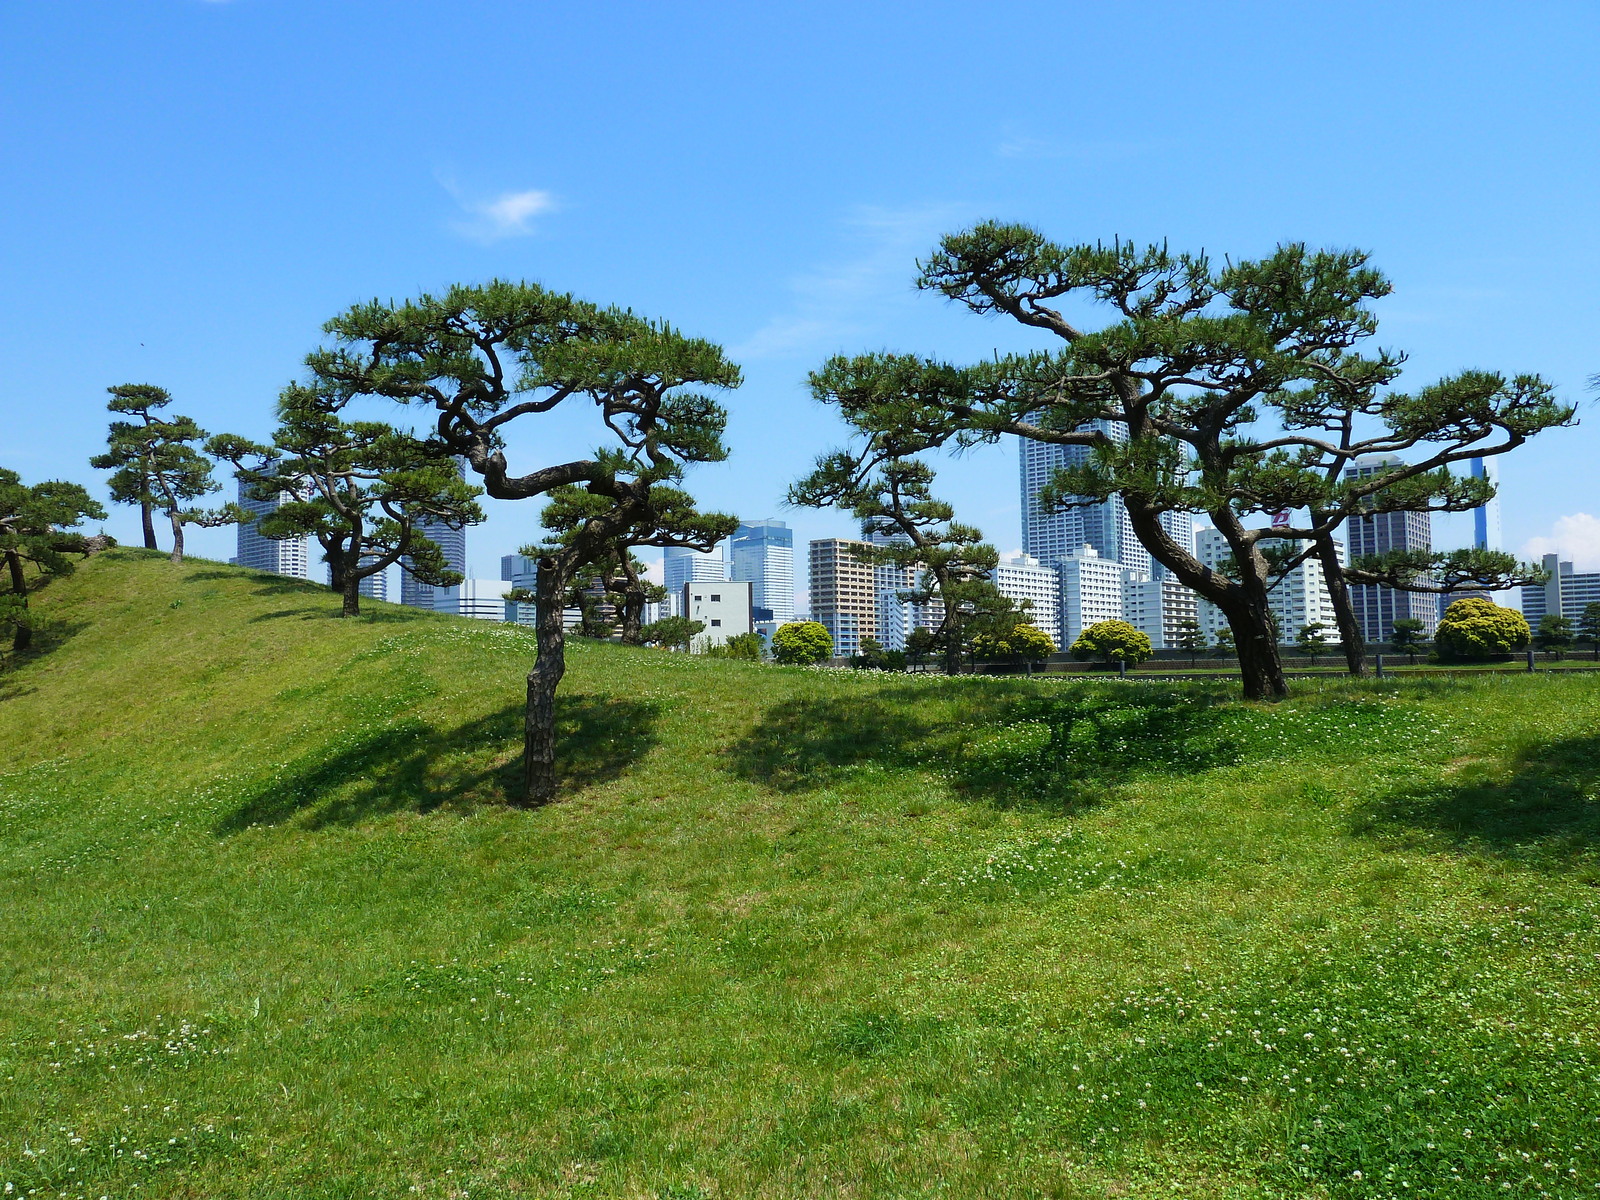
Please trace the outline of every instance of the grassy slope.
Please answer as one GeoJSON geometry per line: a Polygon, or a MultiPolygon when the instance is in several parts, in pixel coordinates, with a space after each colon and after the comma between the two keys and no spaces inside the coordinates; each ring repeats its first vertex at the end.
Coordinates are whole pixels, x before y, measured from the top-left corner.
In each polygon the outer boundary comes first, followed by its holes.
{"type": "Polygon", "coordinates": [[[1600,1180],[1595,824],[1600,682],[1591,677],[1303,684],[1290,704],[1268,713],[1157,687],[869,677],[766,668],[595,645],[574,646],[564,703],[571,796],[535,814],[503,807],[531,641],[523,632],[386,607],[346,622],[325,590],[219,566],[118,550],[41,596],[57,646],[0,679],[0,1184],[72,1196],[1261,1196],[1591,1194],[1600,1180]],[[1086,704],[1120,698],[1048,752],[1040,703],[1086,704]],[[1100,787],[1060,766],[1112,762],[1100,787]]]}

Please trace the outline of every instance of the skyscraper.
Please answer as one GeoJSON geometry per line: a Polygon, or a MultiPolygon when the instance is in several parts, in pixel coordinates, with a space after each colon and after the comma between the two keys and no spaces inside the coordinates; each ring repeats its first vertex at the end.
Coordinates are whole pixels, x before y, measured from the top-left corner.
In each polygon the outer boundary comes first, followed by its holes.
{"type": "Polygon", "coordinates": [[[794,565],[793,532],[783,520],[768,519],[744,522],[738,528],[730,541],[729,580],[752,583],[752,613],[756,628],[768,634],[779,625],[791,621],[794,615],[794,565]]]}
{"type": "MultiPolygon", "coordinates": [[[[1425,635],[1431,637],[1439,619],[1438,595],[1404,591],[1376,585],[1351,585],[1349,590],[1355,617],[1368,643],[1382,643],[1391,638],[1395,619],[1420,619],[1425,635]]],[[[1431,550],[1431,518],[1428,512],[1401,511],[1352,516],[1347,522],[1350,560],[1395,550],[1431,550]]],[[[1365,478],[1403,464],[1403,460],[1392,454],[1376,454],[1357,459],[1345,472],[1346,479],[1365,478]]]]}
{"type": "MultiPolygon", "coordinates": [[[[1019,440],[1023,551],[1047,565],[1081,553],[1084,546],[1092,546],[1100,559],[1109,559],[1141,571],[1151,570],[1149,555],[1134,534],[1120,496],[1059,511],[1045,511],[1039,503],[1039,494],[1058,469],[1086,464],[1091,454],[1090,447],[1057,445],[1024,438],[1019,440]]],[[[1119,442],[1127,438],[1122,425],[1100,421],[1091,425],[1119,442]]]]}
{"type": "Polygon", "coordinates": [[[877,567],[855,557],[852,549],[865,543],[842,539],[817,539],[809,543],[809,576],[812,619],[824,625],[832,636],[836,655],[854,655],[859,653],[862,638],[877,638],[877,614],[879,593],[877,567]]]}
{"type": "MultiPolygon", "coordinates": [[[[363,577],[358,584],[359,594],[364,597],[382,601],[387,600],[387,569],[363,577]]],[[[360,565],[364,568],[371,565],[374,556],[364,555],[360,561],[360,565]]]]}
{"type": "MultiPolygon", "coordinates": [[[[438,522],[420,522],[416,530],[439,545],[449,569],[463,575],[467,573],[466,540],[466,527],[455,529],[438,522]]],[[[401,603],[411,607],[434,608],[437,589],[415,578],[408,569],[409,560],[403,556],[401,560],[401,603]]],[[[464,479],[468,468],[465,458],[456,457],[458,475],[464,479]]]]}
{"type": "MultiPolygon", "coordinates": [[[[1474,526],[1474,548],[1496,550],[1501,549],[1501,522],[1500,501],[1497,493],[1494,498],[1472,511],[1474,526]]],[[[1469,460],[1469,473],[1472,478],[1486,480],[1493,485],[1498,485],[1498,467],[1496,458],[1477,457],[1469,460]]]]}
{"type": "MultiPolygon", "coordinates": [[[[256,521],[237,525],[237,553],[234,562],[238,565],[286,576],[310,579],[310,539],[306,537],[277,540],[263,537],[256,528],[256,521]]],[[[249,493],[249,488],[242,479],[239,483],[239,505],[258,516],[275,511],[287,496],[282,494],[271,500],[254,499],[249,493]]]]}

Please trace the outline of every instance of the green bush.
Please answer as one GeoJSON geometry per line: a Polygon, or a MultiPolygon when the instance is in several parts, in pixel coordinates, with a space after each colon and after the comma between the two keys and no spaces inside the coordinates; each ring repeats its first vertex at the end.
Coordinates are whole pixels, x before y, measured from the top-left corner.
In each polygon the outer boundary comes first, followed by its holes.
{"type": "Polygon", "coordinates": [[[1019,622],[1003,635],[980,634],[973,639],[973,649],[980,657],[1033,662],[1043,661],[1056,651],[1056,645],[1043,630],[1028,622],[1019,622]]]}
{"type": "Polygon", "coordinates": [[[1154,651],[1148,636],[1127,622],[1119,620],[1107,620],[1095,624],[1084,630],[1070,648],[1073,656],[1081,661],[1097,658],[1108,664],[1123,660],[1131,665],[1150,659],[1154,651]]]}
{"type": "Polygon", "coordinates": [[[789,622],[777,628],[772,640],[772,653],[777,662],[784,665],[812,665],[823,662],[832,657],[834,650],[832,639],[826,628],[816,621],[789,622]]]}
{"type": "Polygon", "coordinates": [[[1496,605],[1486,599],[1470,597],[1457,600],[1448,607],[1435,632],[1434,641],[1441,659],[1461,659],[1484,658],[1507,653],[1528,645],[1531,630],[1522,615],[1514,610],[1496,605]]]}
{"type": "Polygon", "coordinates": [[[745,661],[760,662],[764,656],[764,641],[760,634],[753,631],[729,637],[725,643],[707,649],[708,656],[745,661]]]}

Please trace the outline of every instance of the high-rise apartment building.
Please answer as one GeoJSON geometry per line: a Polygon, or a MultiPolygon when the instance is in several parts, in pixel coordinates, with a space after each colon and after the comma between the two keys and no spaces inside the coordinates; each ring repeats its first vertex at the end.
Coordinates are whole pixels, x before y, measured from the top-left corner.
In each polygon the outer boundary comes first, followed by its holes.
{"type": "MultiPolygon", "coordinates": [[[[1058,511],[1047,511],[1039,504],[1039,493],[1060,468],[1083,465],[1091,457],[1089,446],[1065,446],[1022,438],[1019,443],[1023,552],[1047,564],[1080,554],[1084,546],[1092,546],[1099,558],[1112,560],[1145,572],[1151,568],[1148,553],[1135,536],[1119,496],[1058,511]]],[[[1091,425],[1118,441],[1126,439],[1125,427],[1117,423],[1095,422],[1091,425]]]]}
{"type": "Polygon", "coordinates": [[[1182,623],[1198,620],[1199,596],[1168,573],[1158,577],[1125,579],[1123,585],[1123,619],[1146,634],[1154,649],[1166,649],[1174,647],[1180,635],[1182,623]]]}
{"type": "Polygon", "coordinates": [[[793,532],[784,521],[768,519],[742,522],[729,542],[728,579],[751,583],[753,620],[756,628],[768,637],[779,626],[794,619],[794,565],[793,532]]]}
{"type": "Polygon", "coordinates": [[[1149,573],[1131,568],[1112,559],[1101,556],[1092,545],[1085,545],[1078,553],[1061,558],[1056,563],[1060,591],[1059,646],[1068,648],[1086,628],[1103,621],[1124,618],[1124,586],[1127,581],[1148,581],[1149,573]]]}
{"type": "MultiPolygon", "coordinates": [[[[1301,628],[1311,624],[1322,624],[1332,631],[1337,630],[1337,618],[1327,586],[1321,561],[1312,555],[1293,568],[1269,591],[1268,602],[1277,623],[1280,644],[1292,644],[1301,628]]],[[[1206,527],[1195,531],[1196,557],[1206,566],[1218,571],[1224,560],[1231,559],[1232,552],[1222,534],[1214,528],[1206,527]]],[[[1208,637],[1214,639],[1230,625],[1218,607],[1208,601],[1199,600],[1195,617],[1208,637]]],[[[1310,545],[1304,540],[1266,539],[1261,544],[1264,549],[1281,548],[1298,554],[1310,545]]],[[[1344,544],[1335,542],[1338,561],[1345,562],[1344,544]]]]}
{"type": "Polygon", "coordinates": [[[878,579],[876,566],[855,557],[854,549],[867,543],[835,538],[812,540],[809,545],[809,577],[811,617],[829,630],[837,655],[859,654],[862,638],[877,638],[878,579]]]}
{"type": "MultiPolygon", "coordinates": [[[[237,525],[237,551],[233,562],[238,565],[281,575],[305,579],[310,579],[310,538],[304,537],[278,540],[263,537],[257,530],[255,521],[237,525]]],[[[258,517],[275,511],[282,501],[291,498],[284,494],[269,500],[257,499],[250,495],[250,488],[241,479],[238,489],[238,501],[241,506],[258,517]]]]}
{"type": "MultiPolygon", "coordinates": [[[[1349,591],[1355,618],[1369,644],[1385,642],[1392,636],[1395,619],[1415,619],[1421,621],[1425,635],[1431,637],[1439,621],[1439,598],[1436,594],[1411,592],[1381,586],[1351,584],[1349,591]]],[[[1431,518],[1428,512],[1405,511],[1352,516],[1346,522],[1350,560],[1395,550],[1431,550],[1431,518]]],[[[1402,459],[1390,453],[1358,457],[1345,473],[1347,479],[1369,477],[1404,463],[1402,459]]]]}
{"type": "MultiPolygon", "coordinates": [[[[387,576],[388,572],[387,568],[362,578],[358,584],[359,594],[366,598],[382,601],[387,600],[387,576]]],[[[363,568],[371,565],[374,556],[364,555],[360,561],[363,568]]]]}
{"type": "MultiPolygon", "coordinates": [[[[466,538],[466,527],[455,529],[439,522],[420,522],[416,527],[418,532],[438,544],[443,554],[448,569],[463,575],[467,575],[466,538]]],[[[434,609],[437,589],[413,576],[409,569],[409,559],[404,557],[400,560],[401,574],[401,603],[408,606],[434,609]]],[[[455,460],[458,474],[465,480],[468,469],[466,458],[458,456],[455,460]]]]}
{"type": "Polygon", "coordinates": [[[1029,604],[1028,613],[1033,623],[1061,649],[1061,585],[1058,570],[1025,553],[1001,558],[992,575],[993,582],[1000,593],[1020,605],[1025,601],[1029,604]]]}
{"type": "Polygon", "coordinates": [[[1561,561],[1558,554],[1543,555],[1541,566],[1549,573],[1549,579],[1542,585],[1528,585],[1521,588],[1521,612],[1534,629],[1545,615],[1555,614],[1563,615],[1576,626],[1588,604],[1600,601],[1600,573],[1576,573],[1572,561],[1561,561]]]}

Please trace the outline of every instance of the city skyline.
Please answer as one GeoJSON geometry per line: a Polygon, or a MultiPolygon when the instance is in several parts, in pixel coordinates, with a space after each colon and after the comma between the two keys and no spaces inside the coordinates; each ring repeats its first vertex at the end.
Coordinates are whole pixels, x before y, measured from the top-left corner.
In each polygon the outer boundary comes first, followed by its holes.
{"type": "MultiPolygon", "coordinates": [[[[10,150],[0,165],[0,206],[11,229],[4,329],[11,391],[8,463],[29,479],[74,478],[103,495],[104,478],[84,465],[103,445],[107,385],[156,382],[207,428],[265,438],[275,396],[321,339],[321,323],[354,303],[495,278],[524,278],[663,319],[726,346],[747,382],[728,394],[730,459],[690,472],[685,483],[707,509],[788,519],[797,543],[853,533],[844,514],[784,509],[782,494],[844,430],[809,398],[805,377],[831,354],[883,347],[971,361],[1044,343],[914,290],[915,263],[945,234],[987,217],[1027,221],[1060,240],[1125,238],[1236,257],[1262,254],[1281,241],[1369,249],[1396,289],[1376,305],[1382,343],[1406,352],[1405,390],[1466,367],[1543,373],[1572,401],[1586,397],[1600,298],[1569,283],[1600,268],[1592,133],[1600,108],[1591,73],[1600,33],[1592,5],[1430,10],[1139,7],[1075,12],[1023,3],[969,22],[941,9],[912,22],[859,8],[705,16],[685,26],[642,6],[617,22],[596,11],[483,6],[467,10],[179,1],[135,8],[10,5],[0,15],[0,112],[10,150]],[[1018,39],[1147,46],[1150,71],[1181,77],[1196,60],[1304,63],[1277,83],[1269,112],[1244,89],[1209,88],[1205,103],[1175,109],[1166,95],[1106,87],[1095,72],[1065,82],[1058,103],[1040,110],[1019,78],[976,92],[937,83],[971,52],[1002,53],[1018,39]],[[436,53],[488,54],[487,70],[510,66],[530,42],[548,48],[554,74],[535,87],[511,70],[502,121],[465,129],[404,79],[426,76],[436,53]],[[403,147],[374,171],[347,161],[329,111],[403,147]],[[360,43],[391,66],[380,87],[324,64],[324,47],[360,43]],[[601,38],[620,64],[616,85],[597,94],[572,66],[601,38]],[[1181,174],[1186,188],[1105,189],[1090,181],[1108,171],[1181,174]],[[694,130],[702,177],[683,175],[680,143],[655,125],[694,130]],[[885,40],[904,48],[864,73],[846,47],[885,40]],[[618,153],[664,184],[642,190],[615,186],[618,153]],[[1362,100],[1359,118],[1328,102],[1324,80],[1335,75],[1362,100]],[[1356,156],[1385,165],[1351,189],[1341,165],[1356,156]],[[290,164],[312,158],[331,164],[312,187],[290,164]]],[[[1542,436],[1503,460],[1505,548],[1600,569],[1600,501],[1590,489],[1593,427],[1542,436]]],[[[1004,554],[1023,548],[1020,516],[994,485],[1017,468],[1014,444],[939,459],[937,489],[1004,554]]],[[[559,412],[506,447],[514,468],[594,445],[584,414],[559,412]]],[[[488,500],[480,545],[509,552],[537,537],[537,503],[488,500]]],[[[191,530],[192,552],[223,560],[233,552],[228,531],[191,530]]],[[[1471,520],[1434,522],[1437,546],[1472,545],[1471,520]]],[[[137,513],[115,508],[104,526],[123,542],[137,541],[137,513]]],[[[362,415],[426,423],[417,411],[379,405],[362,415]]]]}

